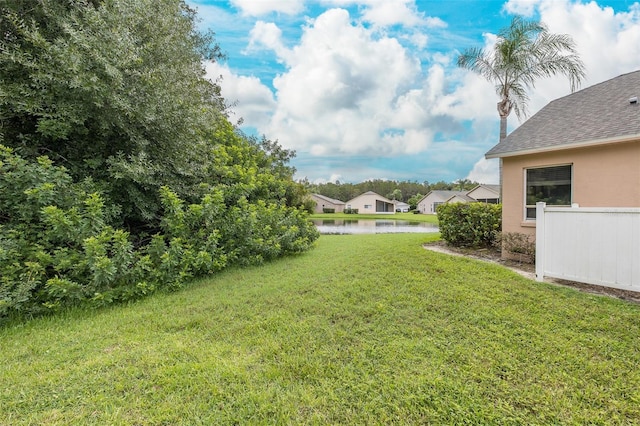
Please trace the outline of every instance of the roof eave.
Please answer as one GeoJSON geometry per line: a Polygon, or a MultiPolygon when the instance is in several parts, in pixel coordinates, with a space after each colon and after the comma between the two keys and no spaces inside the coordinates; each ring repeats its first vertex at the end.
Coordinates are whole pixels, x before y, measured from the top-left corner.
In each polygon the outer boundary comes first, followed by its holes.
{"type": "Polygon", "coordinates": [[[640,140],[640,134],[634,134],[632,135],[620,136],[609,138],[600,139],[581,142],[564,144],[546,147],[522,150],[491,154],[489,153],[485,154],[485,158],[488,159],[500,158],[534,154],[550,152],[563,150],[580,148],[619,143],[638,141],[640,140]]]}

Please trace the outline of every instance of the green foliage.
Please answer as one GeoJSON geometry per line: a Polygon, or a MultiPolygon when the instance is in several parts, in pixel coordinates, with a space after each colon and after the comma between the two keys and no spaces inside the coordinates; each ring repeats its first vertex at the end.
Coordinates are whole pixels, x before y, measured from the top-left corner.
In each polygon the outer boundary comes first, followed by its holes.
{"type": "Polygon", "coordinates": [[[92,182],[74,183],[66,170],[42,156],[34,164],[17,156],[10,149],[0,146],[0,318],[10,315],[36,315],[79,304],[103,305],[137,298],[159,289],[176,289],[192,278],[211,274],[232,263],[243,264],[259,263],[280,256],[298,253],[308,249],[318,237],[317,231],[303,212],[285,205],[261,200],[250,202],[244,196],[231,205],[227,201],[234,198],[238,188],[232,185],[211,189],[199,201],[188,205],[166,186],[159,191],[162,208],[159,231],[146,242],[140,241],[136,244],[129,233],[113,226],[119,209],[107,204],[92,182]]]}
{"type": "Polygon", "coordinates": [[[438,206],[437,211],[441,236],[448,243],[455,246],[486,247],[493,245],[501,228],[501,204],[469,203],[448,203],[438,206]]]}
{"type": "Polygon", "coordinates": [[[0,11],[0,162],[0,316],[36,314],[82,303],[106,304],[135,298],[161,288],[178,288],[191,278],[209,274],[234,263],[255,263],[308,249],[319,235],[302,210],[308,208],[306,188],[292,179],[295,170],[288,163],[295,153],[279,146],[277,142],[252,138],[241,133],[229,120],[219,86],[205,77],[204,63],[223,57],[212,35],[197,32],[194,11],[182,0],[40,0],[3,2],[0,11]]]}
{"type": "Polygon", "coordinates": [[[194,21],[195,14],[180,0],[114,0],[101,2],[97,8],[83,0],[64,2],[56,0],[4,2],[0,12],[0,29],[4,37],[0,43],[0,79],[3,83],[0,110],[3,125],[0,143],[17,149],[21,155],[32,158],[47,154],[54,163],[64,165],[75,180],[91,177],[102,186],[106,194],[122,204],[125,222],[154,219],[160,207],[158,191],[162,185],[169,185],[183,196],[194,195],[192,187],[202,181],[201,165],[210,155],[209,145],[212,123],[224,122],[224,103],[217,86],[204,78],[203,60],[221,57],[212,36],[196,33],[194,21]]]}

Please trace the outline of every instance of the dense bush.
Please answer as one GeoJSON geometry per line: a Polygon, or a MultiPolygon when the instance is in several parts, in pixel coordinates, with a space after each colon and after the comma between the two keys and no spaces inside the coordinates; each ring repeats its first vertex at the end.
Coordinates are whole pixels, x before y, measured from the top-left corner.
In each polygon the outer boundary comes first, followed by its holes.
{"type": "Polygon", "coordinates": [[[252,203],[242,196],[235,205],[228,205],[224,196],[237,191],[232,185],[209,190],[199,202],[188,205],[167,187],[161,188],[159,196],[162,206],[159,231],[145,239],[135,239],[126,231],[117,227],[118,208],[106,202],[94,183],[88,180],[75,184],[65,169],[54,165],[46,156],[30,162],[16,155],[8,148],[0,146],[0,318],[13,314],[32,315],[50,312],[65,306],[91,303],[101,305],[136,298],[161,288],[172,289],[181,287],[187,279],[210,274],[234,263],[244,264],[257,263],[279,256],[303,251],[309,248],[318,236],[315,228],[298,209],[259,200],[252,203]]]}
{"type": "Polygon", "coordinates": [[[323,208],[323,213],[335,213],[335,208],[323,208]]]}
{"type": "Polygon", "coordinates": [[[501,204],[469,203],[448,203],[438,206],[437,211],[441,236],[447,243],[456,246],[481,247],[488,247],[492,245],[501,229],[501,204]]]}
{"type": "Polygon", "coordinates": [[[358,214],[358,209],[349,208],[345,208],[344,211],[345,214],[358,214]]]}
{"type": "Polygon", "coordinates": [[[232,263],[255,263],[308,249],[319,235],[304,213],[311,208],[304,185],[293,181],[295,169],[288,164],[295,153],[279,146],[278,142],[246,136],[232,123],[218,85],[205,77],[204,63],[224,57],[212,34],[198,33],[194,11],[182,0],[40,0],[4,2],[0,10],[0,92],[0,317],[12,314],[36,314],[75,304],[92,303],[103,304],[130,299],[160,288],[179,288],[187,279],[211,273],[232,263]]]}

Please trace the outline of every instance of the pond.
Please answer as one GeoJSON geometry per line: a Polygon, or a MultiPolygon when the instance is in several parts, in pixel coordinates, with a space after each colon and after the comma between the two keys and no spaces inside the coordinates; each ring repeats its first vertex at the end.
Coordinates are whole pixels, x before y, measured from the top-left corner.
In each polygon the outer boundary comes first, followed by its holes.
{"type": "Polygon", "coordinates": [[[321,234],[368,234],[391,233],[434,233],[439,232],[437,224],[400,220],[378,219],[377,220],[363,219],[313,219],[312,221],[316,226],[321,234]]]}

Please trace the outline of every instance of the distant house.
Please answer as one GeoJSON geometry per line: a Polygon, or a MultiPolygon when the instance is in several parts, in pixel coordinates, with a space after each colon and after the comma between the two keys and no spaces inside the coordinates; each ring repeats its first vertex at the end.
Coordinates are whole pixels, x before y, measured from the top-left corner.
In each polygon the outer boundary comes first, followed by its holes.
{"type": "Polygon", "coordinates": [[[445,203],[453,197],[458,196],[466,196],[466,191],[433,190],[432,190],[418,202],[417,206],[417,210],[421,213],[428,214],[436,214],[436,210],[438,206],[445,203]]]}
{"type": "Polygon", "coordinates": [[[583,207],[640,207],[640,70],[614,78],[552,101],[486,153],[486,158],[499,158],[502,164],[502,226],[504,232],[514,232],[535,235],[536,217],[536,203],[542,201],[551,206],[571,206],[574,202],[583,207]]]}
{"type": "Polygon", "coordinates": [[[396,212],[409,212],[410,206],[410,205],[401,201],[395,201],[395,208],[396,212]]]}
{"type": "Polygon", "coordinates": [[[480,184],[471,190],[467,192],[467,195],[476,201],[485,203],[490,204],[496,204],[500,203],[500,185],[494,185],[480,184]]]}
{"type": "Polygon", "coordinates": [[[453,195],[444,202],[446,203],[469,203],[478,201],[464,193],[460,193],[462,194],[457,194],[453,195]]]}
{"type": "Polygon", "coordinates": [[[346,202],[346,209],[357,209],[359,214],[395,214],[395,202],[384,197],[372,191],[368,191],[346,202]]]}
{"type": "Polygon", "coordinates": [[[333,199],[320,194],[311,194],[311,198],[316,204],[314,209],[314,213],[322,213],[326,211],[325,209],[333,209],[335,213],[341,213],[344,211],[345,203],[339,200],[333,199]]]}

